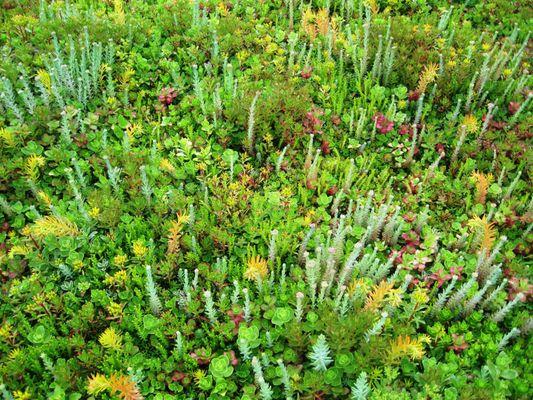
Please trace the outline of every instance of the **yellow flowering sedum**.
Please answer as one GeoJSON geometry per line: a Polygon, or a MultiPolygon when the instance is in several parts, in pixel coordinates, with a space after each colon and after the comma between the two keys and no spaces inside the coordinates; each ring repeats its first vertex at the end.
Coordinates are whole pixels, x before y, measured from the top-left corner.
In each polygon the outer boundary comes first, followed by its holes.
{"type": "Polygon", "coordinates": [[[412,296],[413,300],[418,304],[424,304],[428,303],[429,299],[429,297],[426,290],[422,288],[418,287],[413,291],[412,296]]]}
{"type": "Polygon", "coordinates": [[[45,216],[35,221],[34,224],[24,229],[24,233],[39,238],[43,238],[49,235],[57,237],[74,236],[78,236],[80,233],[75,223],[63,217],[57,216],[45,216]]]}
{"type": "Polygon", "coordinates": [[[133,243],[132,250],[134,254],[137,258],[142,258],[147,254],[148,250],[148,248],[144,245],[143,241],[139,239],[140,240],[137,240],[133,243]]]}
{"type": "MultiPolygon", "coordinates": [[[[425,352],[423,346],[423,341],[419,339],[413,339],[409,336],[401,336],[390,342],[389,358],[391,362],[398,362],[404,357],[408,357],[412,360],[420,359],[424,356],[425,352]]],[[[428,339],[425,337],[424,341],[428,339]]]]}
{"type": "Polygon", "coordinates": [[[468,133],[474,133],[478,131],[479,127],[477,119],[474,115],[470,114],[468,114],[463,118],[462,125],[464,125],[465,126],[468,133]]]}
{"type": "Polygon", "coordinates": [[[99,340],[100,344],[105,348],[109,349],[120,350],[122,347],[122,337],[120,333],[117,333],[113,327],[109,327],[100,335],[99,340]]]}
{"type": "Polygon", "coordinates": [[[267,261],[258,256],[250,258],[247,263],[247,268],[244,274],[244,277],[249,280],[257,281],[262,280],[267,276],[268,272],[267,261]]]}

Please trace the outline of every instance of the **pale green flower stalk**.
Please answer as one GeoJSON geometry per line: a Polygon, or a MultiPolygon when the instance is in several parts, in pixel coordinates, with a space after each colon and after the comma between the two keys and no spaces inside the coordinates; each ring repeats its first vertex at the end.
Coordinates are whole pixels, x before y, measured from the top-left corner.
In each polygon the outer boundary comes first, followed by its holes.
{"type": "Polygon", "coordinates": [[[120,190],[120,174],[122,170],[121,168],[117,167],[112,167],[108,158],[107,155],[104,155],[104,160],[106,164],[108,177],[110,183],[114,191],[118,194],[120,190]]]}
{"type": "Polygon", "coordinates": [[[366,342],[369,342],[372,337],[380,334],[381,331],[389,315],[386,311],[382,313],[380,318],[365,334],[365,338],[366,342]]]}
{"type": "Polygon", "coordinates": [[[350,296],[348,293],[344,293],[340,306],[339,315],[344,318],[349,310],[351,306],[351,303],[350,296]]]}
{"type": "Polygon", "coordinates": [[[395,209],[394,213],[390,216],[388,221],[385,225],[383,229],[383,233],[382,236],[384,240],[388,243],[391,243],[395,229],[398,224],[398,218],[400,210],[400,206],[396,206],[395,209]]]}
{"type": "Polygon", "coordinates": [[[360,74],[359,79],[362,80],[363,76],[366,74],[368,57],[369,39],[371,20],[371,12],[369,7],[365,7],[365,15],[366,17],[363,26],[363,34],[364,32],[363,41],[363,53],[360,60],[360,74]]]}
{"type": "Polygon", "coordinates": [[[488,106],[488,110],[481,130],[480,135],[483,135],[485,131],[486,131],[494,113],[496,113],[496,112],[498,108],[494,103],[489,103],[488,106]]]}
{"type": "Polygon", "coordinates": [[[389,78],[391,72],[393,67],[394,62],[394,58],[397,47],[396,45],[392,45],[392,37],[390,37],[388,41],[387,46],[385,53],[384,60],[384,65],[383,82],[385,86],[387,85],[389,78]]]}
{"type": "Polygon", "coordinates": [[[279,234],[278,230],[274,229],[269,233],[271,233],[271,237],[269,245],[269,261],[272,267],[274,265],[276,256],[276,249],[277,251],[276,244],[276,240],[279,234]]]}
{"type": "Polygon", "coordinates": [[[6,198],[0,195],[0,205],[5,215],[10,216],[12,216],[12,209],[6,198]]]}
{"type": "Polygon", "coordinates": [[[361,135],[365,125],[367,109],[361,109],[360,107],[359,112],[360,110],[360,115],[358,120],[356,128],[356,132],[355,136],[356,138],[360,138],[361,135]]]}
{"type": "Polygon", "coordinates": [[[282,266],[279,282],[279,286],[282,292],[283,292],[285,288],[286,276],[286,263],[283,263],[282,266]]]}
{"type": "Polygon", "coordinates": [[[90,219],[85,208],[84,200],[73,176],[71,168],[65,168],[65,172],[71,189],[74,195],[75,200],[79,210],[82,215],[87,222],[90,219]]]}
{"type": "Polygon", "coordinates": [[[325,297],[328,287],[328,282],[326,281],[322,281],[321,283],[319,295],[318,299],[318,303],[320,304],[324,301],[325,297]]]}
{"type": "MultiPolygon", "coordinates": [[[[41,358],[45,367],[47,371],[53,374],[54,374],[55,370],[54,364],[53,362],[47,354],[43,352],[43,353],[40,354],[40,358],[41,358]]],[[[4,396],[4,400],[6,399],[5,394],[4,396]]]]}
{"type": "Polygon", "coordinates": [[[467,94],[467,98],[464,106],[464,110],[468,112],[470,109],[474,92],[474,86],[477,78],[478,72],[475,72],[469,85],[467,94]]]}
{"type": "Polygon", "coordinates": [[[276,161],[276,172],[278,173],[280,172],[284,157],[288,148],[289,148],[289,145],[286,145],[283,149],[276,161]]]}
{"type": "MultiPolygon", "coordinates": [[[[320,267],[316,260],[311,259],[307,258],[305,265],[305,271],[306,279],[309,289],[309,294],[311,298],[311,302],[314,307],[316,298],[316,293],[318,281],[319,277],[320,267]]],[[[308,255],[307,251],[306,253],[307,257],[308,255]]]]}
{"type": "Polygon", "coordinates": [[[499,275],[495,274],[492,279],[488,279],[482,288],[475,293],[471,299],[467,301],[464,307],[464,313],[467,315],[471,314],[474,310],[476,306],[481,300],[489,288],[494,285],[499,275]]]}
{"type": "Polygon", "coordinates": [[[448,10],[445,10],[441,16],[441,17],[437,26],[438,30],[443,31],[445,30],[447,26],[454,8],[452,5],[448,10]]]}
{"type": "Polygon", "coordinates": [[[60,136],[62,140],[65,145],[68,145],[72,143],[71,132],[69,117],[66,110],[61,111],[61,132],[60,136]]]}
{"type": "Polygon", "coordinates": [[[494,261],[500,252],[502,248],[507,241],[507,237],[505,235],[500,238],[500,239],[488,258],[484,263],[482,266],[481,270],[482,272],[482,276],[485,277],[489,275],[491,267],[494,261]]]}
{"type": "Polygon", "coordinates": [[[241,354],[243,358],[243,359],[247,361],[251,359],[252,356],[250,347],[248,341],[244,338],[239,338],[237,341],[237,345],[241,354]]]}
{"type": "Polygon", "coordinates": [[[297,322],[301,322],[303,314],[303,305],[304,293],[300,292],[296,292],[296,305],[295,318],[297,322]]]}
{"type": "MultiPolygon", "coordinates": [[[[405,164],[408,165],[412,163],[416,147],[416,145],[418,138],[418,133],[417,124],[413,125],[413,136],[412,140],[411,145],[407,154],[405,164]]],[[[425,127],[421,128],[424,129],[424,128],[425,127]]]]}
{"type": "Polygon", "coordinates": [[[375,81],[379,81],[379,78],[381,74],[382,65],[381,60],[382,56],[383,40],[382,34],[378,35],[378,46],[374,60],[373,66],[371,72],[371,78],[375,81]]]}
{"type": "Polygon", "coordinates": [[[452,280],[447,286],[445,290],[438,296],[437,300],[433,306],[432,311],[434,315],[440,312],[442,309],[450,294],[454,288],[458,279],[457,275],[453,275],[452,280]]]}
{"type": "Polygon", "coordinates": [[[507,284],[508,280],[504,278],[498,287],[495,288],[490,294],[483,302],[481,305],[481,308],[485,309],[490,306],[491,303],[495,300],[499,293],[501,293],[504,289],[507,284]]]}
{"type": "Polygon", "coordinates": [[[326,263],[326,269],[323,278],[326,279],[327,286],[326,293],[329,293],[337,271],[336,268],[336,251],[334,247],[330,247],[328,250],[328,257],[326,263]]]}
{"type": "Polygon", "coordinates": [[[193,279],[192,284],[193,289],[196,290],[198,286],[199,276],[199,270],[197,267],[194,271],[194,275],[193,279]]]}
{"type": "Polygon", "coordinates": [[[452,124],[456,122],[457,119],[461,108],[462,100],[461,98],[458,98],[457,102],[451,117],[450,120],[450,121],[452,124]]]}
{"type": "Polygon", "coordinates": [[[508,345],[509,341],[516,337],[521,333],[520,329],[513,327],[512,330],[505,335],[503,336],[498,345],[498,351],[501,351],[508,345]]]}
{"type": "Polygon", "coordinates": [[[184,268],[183,273],[183,290],[185,294],[186,302],[188,304],[189,304],[192,298],[191,288],[190,286],[188,270],[184,268]]]}
{"type": "Polygon", "coordinates": [[[141,190],[148,204],[152,203],[151,202],[151,196],[153,192],[153,189],[152,189],[147,177],[146,172],[146,168],[143,164],[140,168],[140,172],[142,185],[141,186],[141,190]]]}
{"type": "Polygon", "coordinates": [[[505,176],[506,171],[506,167],[504,166],[503,166],[497,181],[497,185],[501,187],[503,182],[503,180],[505,176]]]}
{"type": "Polygon", "coordinates": [[[306,157],[304,164],[304,168],[308,170],[311,166],[313,159],[313,146],[314,136],[315,135],[311,134],[309,139],[306,157]]]}
{"type": "Polygon", "coordinates": [[[183,339],[182,335],[180,331],[176,331],[176,335],[175,350],[178,355],[181,355],[183,352],[184,348],[183,339]]]}
{"type": "Polygon", "coordinates": [[[425,93],[422,93],[418,99],[417,104],[417,110],[415,115],[415,119],[413,123],[414,126],[417,126],[419,123],[421,119],[422,115],[425,93]]]}
{"type": "Polygon", "coordinates": [[[266,341],[266,345],[268,348],[272,348],[274,345],[274,344],[270,331],[266,331],[265,335],[266,341]]]}
{"type": "Polygon", "coordinates": [[[246,322],[250,322],[251,316],[250,300],[249,296],[249,292],[247,288],[243,288],[242,291],[244,295],[244,318],[246,322]]]}
{"type": "Polygon", "coordinates": [[[72,157],[71,162],[74,168],[74,170],[76,174],[77,180],[80,186],[84,189],[86,186],[86,181],[82,170],[76,158],[72,157]]]}
{"type": "Polygon", "coordinates": [[[404,279],[404,281],[401,287],[401,292],[405,293],[413,278],[413,276],[409,274],[407,274],[404,279]]]}
{"type": "Polygon", "coordinates": [[[370,387],[367,382],[367,374],[363,370],[360,374],[355,384],[351,389],[351,400],[366,400],[370,392],[370,387]]]}
{"type": "Polygon", "coordinates": [[[426,225],[429,218],[429,207],[430,206],[426,205],[423,210],[422,213],[417,216],[415,230],[419,233],[421,232],[423,227],[426,225]]]}
{"type": "Polygon", "coordinates": [[[206,304],[206,311],[205,309],[206,314],[211,322],[211,323],[215,324],[217,322],[216,315],[216,311],[214,307],[214,303],[211,292],[207,290],[203,292],[206,304]]]}
{"type": "Polygon", "coordinates": [[[289,51],[288,68],[289,73],[292,71],[294,64],[295,51],[294,51],[296,43],[298,39],[298,34],[295,32],[291,32],[288,36],[289,51]]]}
{"type": "Polygon", "coordinates": [[[313,161],[310,166],[307,176],[307,183],[311,185],[315,184],[314,183],[317,179],[318,170],[318,166],[320,159],[321,150],[317,148],[313,161]]]}
{"type": "Polygon", "coordinates": [[[204,115],[206,114],[205,104],[204,99],[204,97],[198,73],[198,67],[195,63],[193,66],[193,89],[196,97],[200,103],[201,108],[204,115]]]}
{"type": "Polygon", "coordinates": [[[355,244],[352,251],[346,260],[339,276],[338,281],[338,287],[339,287],[345,284],[347,279],[351,276],[357,259],[361,253],[364,247],[364,242],[363,238],[355,244]]]}
{"type": "Polygon", "coordinates": [[[358,204],[356,210],[354,214],[354,221],[355,225],[359,225],[366,226],[372,205],[372,201],[374,196],[374,191],[370,190],[367,195],[366,202],[364,205],[358,204]]]}
{"type": "Polygon", "coordinates": [[[252,359],[252,367],[254,371],[255,379],[256,383],[259,387],[259,392],[261,400],[269,400],[272,398],[273,392],[269,384],[265,381],[261,365],[258,359],[254,356],[252,359]]]}
{"type": "Polygon", "coordinates": [[[524,335],[529,335],[530,333],[533,329],[533,318],[529,317],[522,325],[520,329],[521,333],[524,335]]]}
{"type": "Polygon", "coordinates": [[[478,94],[481,94],[489,77],[489,69],[488,65],[490,60],[491,60],[492,51],[497,47],[495,45],[492,50],[491,53],[486,53],[484,59],[484,61],[481,67],[479,75],[479,78],[476,85],[478,94]]]}
{"type": "Polygon", "coordinates": [[[526,297],[523,293],[518,293],[514,299],[508,303],[495,313],[493,315],[490,319],[494,322],[498,322],[502,321],[505,316],[520,302],[526,297]]]}
{"type": "Polygon", "coordinates": [[[508,188],[503,198],[501,204],[510,198],[512,193],[519,181],[522,173],[522,170],[520,170],[508,188]]]}
{"type": "Polygon", "coordinates": [[[318,336],[316,343],[312,346],[312,350],[308,356],[311,361],[311,363],[316,371],[324,371],[328,368],[326,367],[333,362],[333,360],[330,355],[331,352],[325,336],[322,334],[318,336]]]}
{"type": "Polygon", "coordinates": [[[335,232],[335,235],[333,239],[333,247],[335,250],[335,262],[339,262],[343,254],[344,247],[346,234],[350,230],[350,226],[346,227],[345,228],[346,216],[344,214],[340,216],[338,226],[335,232]]]}
{"type": "Polygon", "coordinates": [[[292,389],[290,379],[288,372],[288,371],[281,358],[276,361],[281,372],[281,381],[284,387],[284,392],[286,400],[292,400],[292,389]]]}
{"type": "Polygon", "coordinates": [[[375,271],[374,275],[372,278],[374,282],[379,282],[387,276],[391,268],[394,261],[394,257],[389,257],[389,258],[386,263],[384,263],[380,264],[379,268],[375,271]]]}
{"type": "Polygon", "coordinates": [[[401,234],[402,234],[404,226],[404,221],[400,218],[392,237],[391,242],[392,245],[396,245],[401,234]]]}
{"type": "Polygon", "coordinates": [[[448,308],[452,309],[460,305],[461,301],[464,299],[468,292],[474,285],[477,279],[478,275],[477,273],[473,273],[468,281],[463,284],[454,295],[452,295],[447,304],[448,308]]]}
{"type": "Polygon", "coordinates": [[[162,308],[162,304],[157,294],[156,286],[153,279],[151,267],[150,265],[146,265],[146,289],[148,293],[149,299],[149,303],[153,314],[160,315],[162,308]]]}
{"type": "Polygon", "coordinates": [[[234,280],[233,283],[234,287],[231,299],[232,303],[232,305],[234,305],[238,304],[240,296],[240,289],[239,282],[236,280],[234,280]]]}
{"type": "Polygon", "coordinates": [[[398,277],[398,276],[402,269],[401,265],[398,265],[395,270],[393,274],[387,279],[387,282],[391,283],[395,282],[398,277]]]}
{"type": "Polygon", "coordinates": [[[189,207],[189,222],[188,220],[189,229],[192,231],[194,228],[195,223],[196,219],[195,209],[194,204],[190,204],[189,207]]]}
{"type": "Polygon", "coordinates": [[[343,286],[340,286],[337,292],[336,296],[334,300],[334,311],[338,311],[340,308],[342,304],[343,303],[341,303],[347,288],[344,284],[343,286]]]}
{"type": "Polygon", "coordinates": [[[461,125],[460,130],[460,135],[453,152],[450,163],[453,164],[456,162],[461,148],[466,138],[467,132],[466,127],[465,125],[461,125]]]}
{"type": "Polygon", "coordinates": [[[253,155],[255,142],[254,131],[253,132],[255,121],[255,109],[257,101],[260,95],[260,91],[257,91],[251,103],[249,112],[248,125],[247,135],[248,145],[248,152],[253,155]]]}
{"type": "Polygon", "coordinates": [[[267,354],[263,352],[261,354],[261,362],[264,367],[268,367],[270,364],[270,362],[267,354]]]}
{"type": "Polygon", "coordinates": [[[4,103],[5,108],[9,109],[18,120],[22,122],[24,120],[23,115],[21,111],[16,103],[16,99],[11,82],[6,78],[2,78],[1,81],[2,85],[0,87],[2,89],[0,92],[0,99],[4,103]]]}

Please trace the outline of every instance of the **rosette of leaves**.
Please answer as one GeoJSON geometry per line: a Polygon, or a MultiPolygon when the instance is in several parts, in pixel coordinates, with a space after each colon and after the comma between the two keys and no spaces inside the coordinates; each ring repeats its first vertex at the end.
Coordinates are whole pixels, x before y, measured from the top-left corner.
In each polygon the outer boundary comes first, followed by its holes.
{"type": "Polygon", "coordinates": [[[281,326],[287,323],[293,319],[294,313],[292,309],[288,307],[279,307],[275,309],[273,314],[271,318],[271,321],[274,325],[281,326]]]}
{"type": "Polygon", "coordinates": [[[305,328],[306,331],[310,331],[318,329],[318,325],[319,317],[317,313],[311,311],[307,313],[305,325],[304,324],[305,328]]]}
{"type": "Polygon", "coordinates": [[[335,367],[340,369],[346,373],[354,373],[356,369],[357,366],[355,362],[355,359],[352,353],[341,353],[336,355],[335,360],[335,367]]]}
{"type": "Polygon", "coordinates": [[[234,368],[230,364],[230,358],[226,355],[222,355],[211,360],[209,367],[209,371],[217,381],[228,377],[233,374],[234,368]]]}
{"type": "Polygon", "coordinates": [[[343,374],[341,369],[337,368],[329,368],[324,374],[324,379],[325,383],[334,387],[338,387],[342,386],[342,376],[343,374]]]}
{"type": "Polygon", "coordinates": [[[49,333],[43,325],[38,325],[32,332],[28,334],[28,338],[32,343],[37,344],[43,344],[49,341],[51,337],[49,333]]]}
{"type": "Polygon", "coordinates": [[[238,339],[245,340],[250,348],[255,348],[259,346],[261,342],[259,336],[259,328],[255,325],[248,327],[242,324],[239,326],[238,339]]]}

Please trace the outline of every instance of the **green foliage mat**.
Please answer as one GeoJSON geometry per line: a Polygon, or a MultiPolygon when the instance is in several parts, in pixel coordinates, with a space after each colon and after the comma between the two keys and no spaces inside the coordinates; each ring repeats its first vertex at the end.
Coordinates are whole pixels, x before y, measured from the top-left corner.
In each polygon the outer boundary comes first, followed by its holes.
{"type": "Polygon", "coordinates": [[[531,391],[531,272],[533,205],[532,195],[530,10],[524,2],[412,0],[293,0],[237,1],[131,0],[0,0],[0,398],[7,400],[46,399],[302,399],[527,399],[531,391]]]}

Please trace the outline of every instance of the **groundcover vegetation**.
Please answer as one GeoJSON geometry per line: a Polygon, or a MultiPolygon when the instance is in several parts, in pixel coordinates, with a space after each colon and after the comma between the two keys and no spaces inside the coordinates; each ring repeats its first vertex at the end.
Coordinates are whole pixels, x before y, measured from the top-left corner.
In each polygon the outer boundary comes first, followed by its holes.
{"type": "Polygon", "coordinates": [[[59,399],[525,399],[531,394],[531,286],[529,282],[533,235],[530,61],[527,3],[503,0],[451,2],[426,0],[263,0],[151,0],[63,1],[1,0],[0,5],[0,395],[4,400],[59,399]]]}

